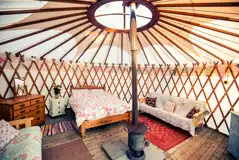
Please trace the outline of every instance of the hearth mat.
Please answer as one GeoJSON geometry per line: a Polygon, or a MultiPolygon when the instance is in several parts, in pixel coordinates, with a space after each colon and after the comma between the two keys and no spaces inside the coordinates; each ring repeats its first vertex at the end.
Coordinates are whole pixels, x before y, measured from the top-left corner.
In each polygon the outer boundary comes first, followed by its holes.
{"type": "MultiPolygon", "coordinates": [[[[126,152],[128,149],[128,145],[124,143],[125,142],[120,139],[113,142],[109,143],[107,143],[102,145],[102,148],[105,152],[109,158],[111,160],[128,160],[127,155],[126,157],[126,152]]],[[[165,156],[163,151],[156,146],[151,143],[150,142],[149,146],[144,149],[146,156],[145,160],[161,160],[165,159],[165,156]]]]}
{"type": "Polygon", "coordinates": [[[115,160],[121,157],[126,154],[127,149],[128,151],[128,146],[120,139],[118,140],[117,140],[113,142],[105,144],[103,144],[102,148],[110,159],[113,160],[115,160]]]}

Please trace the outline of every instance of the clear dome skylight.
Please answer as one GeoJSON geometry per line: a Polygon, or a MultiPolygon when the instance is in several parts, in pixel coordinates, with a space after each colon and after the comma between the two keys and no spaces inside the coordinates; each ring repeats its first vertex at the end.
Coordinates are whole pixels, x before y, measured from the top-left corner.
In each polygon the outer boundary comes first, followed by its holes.
{"type": "MultiPolygon", "coordinates": [[[[125,7],[125,11],[124,13],[123,1],[116,1],[114,2],[110,2],[105,4],[101,6],[96,10],[95,15],[94,15],[97,21],[102,25],[109,28],[123,30],[128,30],[130,27],[130,9],[127,7],[125,7]]],[[[138,28],[143,26],[147,24],[151,21],[152,15],[151,11],[146,7],[143,5],[139,5],[136,12],[137,18],[137,26],[138,28]]]]}

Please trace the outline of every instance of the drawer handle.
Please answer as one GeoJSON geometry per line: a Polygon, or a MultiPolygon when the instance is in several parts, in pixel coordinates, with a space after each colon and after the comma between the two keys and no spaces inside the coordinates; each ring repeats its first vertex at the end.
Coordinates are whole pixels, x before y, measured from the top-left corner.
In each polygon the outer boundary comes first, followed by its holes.
{"type": "Polygon", "coordinates": [[[40,120],[40,117],[39,117],[37,118],[36,119],[36,120],[40,120]]]}
{"type": "Polygon", "coordinates": [[[20,104],[20,107],[24,107],[25,105],[26,104],[22,104],[21,106],[20,104]]]}
{"type": "Polygon", "coordinates": [[[19,119],[24,119],[26,117],[24,116],[23,116],[19,119]]]}
{"type": "Polygon", "coordinates": [[[57,112],[60,113],[60,111],[57,112]]]}
{"type": "Polygon", "coordinates": [[[20,113],[24,113],[25,111],[26,110],[22,110],[21,112],[20,110],[20,113]]]}
{"type": "Polygon", "coordinates": [[[60,108],[60,107],[61,106],[57,107],[60,108]]]}
{"type": "Polygon", "coordinates": [[[34,101],[37,103],[41,101],[39,100],[34,101]]]}
{"type": "Polygon", "coordinates": [[[41,106],[39,105],[37,106],[35,107],[38,108],[41,106]]]}
{"type": "Polygon", "coordinates": [[[40,112],[41,111],[37,111],[36,114],[39,114],[40,112]]]}

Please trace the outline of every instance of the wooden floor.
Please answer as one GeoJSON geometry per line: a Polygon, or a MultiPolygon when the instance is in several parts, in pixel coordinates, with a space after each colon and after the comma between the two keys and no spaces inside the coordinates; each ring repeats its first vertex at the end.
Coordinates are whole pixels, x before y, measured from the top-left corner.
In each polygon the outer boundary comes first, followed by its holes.
{"type": "Polygon", "coordinates": [[[205,128],[201,131],[197,131],[197,135],[188,139],[185,141],[176,146],[169,150],[165,153],[166,157],[167,160],[219,160],[235,160],[235,158],[227,152],[227,148],[228,136],[225,135],[208,128],[205,128]]]}
{"type": "Polygon", "coordinates": [[[87,130],[85,138],[83,140],[89,151],[95,160],[108,160],[107,156],[103,151],[101,147],[103,144],[107,143],[112,142],[118,139],[122,139],[125,141],[127,141],[127,133],[125,130],[124,126],[123,126],[119,123],[114,123],[116,124],[112,124],[96,128],[94,128],[87,130]]]}
{"type": "MultiPolygon", "coordinates": [[[[235,158],[227,152],[227,148],[228,136],[222,134],[206,127],[202,130],[196,130],[196,136],[192,137],[188,139],[164,153],[167,160],[235,160],[235,158]]],[[[85,138],[83,140],[94,160],[108,160],[106,155],[101,148],[102,144],[114,141],[120,138],[127,140],[127,133],[124,127],[121,123],[112,124],[91,129],[87,130],[85,138]]],[[[55,135],[51,137],[47,137],[43,138],[43,147],[51,146],[60,141],[64,142],[69,141],[80,138],[80,135],[77,133],[64,133],[61,135],[55,135]]]]}

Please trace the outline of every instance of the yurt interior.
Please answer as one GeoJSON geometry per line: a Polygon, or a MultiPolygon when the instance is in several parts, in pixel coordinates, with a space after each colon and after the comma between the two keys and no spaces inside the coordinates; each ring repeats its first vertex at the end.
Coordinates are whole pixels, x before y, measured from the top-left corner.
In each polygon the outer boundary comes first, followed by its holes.
{"type": "Polygon", "coordinates": [[[239,0],[47,0],[0,0],[0,160],[7,160],[239,160],[239,0]]]}

